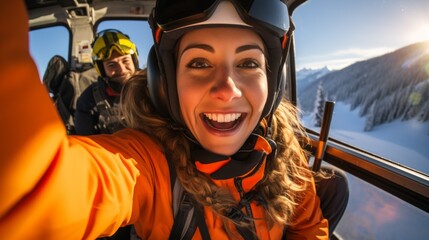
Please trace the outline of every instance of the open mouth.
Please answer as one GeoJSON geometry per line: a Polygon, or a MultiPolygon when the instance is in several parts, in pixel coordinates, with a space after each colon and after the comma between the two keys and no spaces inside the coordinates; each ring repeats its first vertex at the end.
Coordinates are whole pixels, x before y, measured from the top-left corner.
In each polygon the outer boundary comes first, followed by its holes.
{"type": "Polygon", "coordinates": [[[203,113],[202,115],[203,120],[206,124],[206,125],[214,130],[219,131],[225,132],[227,131],[231,131],[238,127],[244,118],[245,114],[239,113],[229,113],[225,114],[217,113],[203,113]]]}

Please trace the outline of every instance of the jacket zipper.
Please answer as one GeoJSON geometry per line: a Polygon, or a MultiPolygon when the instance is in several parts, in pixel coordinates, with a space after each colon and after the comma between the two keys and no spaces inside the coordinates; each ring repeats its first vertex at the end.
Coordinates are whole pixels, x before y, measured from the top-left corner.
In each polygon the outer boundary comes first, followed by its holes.
{"type": "MultiPolygon", "coordinates": [[[[238,177],[234,178],[234,183],[238,192],[240,196],[240,199],[242,199],[245,194],[243,189],[242,182],[243,179],[238,177]]],[[[253,218],[253,215],[251,207],[251,203],[247,201],[245,201],[244,207],[247,214],[249,218],[253,218]]],[[[253,221],[251,221],[251,227],[254,232],[256,232],[256,230],[253,221]]]]}

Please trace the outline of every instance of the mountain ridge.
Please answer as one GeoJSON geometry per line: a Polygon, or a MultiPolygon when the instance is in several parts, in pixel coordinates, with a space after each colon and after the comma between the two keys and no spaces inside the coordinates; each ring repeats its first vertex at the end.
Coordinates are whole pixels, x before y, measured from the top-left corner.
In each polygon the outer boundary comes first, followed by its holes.
{"type": "MultiPolygon", "coordinates": [[[[311,74],[304,75],[297,72],[298,100],[300,107],[306,115],[311,113],[315,107],[317,88],[321,85],[326,96],[325,100],[338,101],[350,104],[351,110],[359,108],[361,117],[366,117],[370,124],[375,126],[398,119],[407,120],[414,118],[424,122],[429,120],[429,40],[409,45],[386,54],[354,63],[340,70],[330,71],[325,68],[319,71],[312,70],[311,74]]],[[[304,69],[308,74],[310,69],[304,69]]]]}

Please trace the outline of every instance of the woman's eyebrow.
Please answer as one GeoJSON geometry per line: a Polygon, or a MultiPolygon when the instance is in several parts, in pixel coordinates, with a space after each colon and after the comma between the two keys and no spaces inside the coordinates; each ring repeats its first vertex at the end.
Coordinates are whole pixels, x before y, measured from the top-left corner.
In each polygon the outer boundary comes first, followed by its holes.
{"type": "MultiPolygon", "coordinates": [[[[184,48],[180,55],[183,55],[183,53],[190,49],[194,49],[196,48],[208,51],[209,52],[214,53],[215,51],[213,47],[209,45],[205,44],[190,44],[184,48]]],[[[261,47],[257,44],[247,44],[249,45],[244,45],[239,47],[238,46],[234,53],[238,53],[249,50],[254,49],[260,50],[261,52],[265,54],[265,53],[261,47]]]]}
{"type": "Polygon", "coordinates": [[[186,46],[181,53],[181,55],[186,51],[190,49],[196,48],[208,51],[212,53],[216,52],[215,51],[213,47],[209,45],[205,44],[191,44],[187,46],[186,46]]]}
{"type": "Polygon", "coordinates": [[[236,49],[235,53],[239,53],[245,51],[253,49],[257,49],[261,51],[262,53],[266,53],[263,50],[259,45],[255,44],[248,44],[250,45],[245,45],[241,46],[236,49]]]}

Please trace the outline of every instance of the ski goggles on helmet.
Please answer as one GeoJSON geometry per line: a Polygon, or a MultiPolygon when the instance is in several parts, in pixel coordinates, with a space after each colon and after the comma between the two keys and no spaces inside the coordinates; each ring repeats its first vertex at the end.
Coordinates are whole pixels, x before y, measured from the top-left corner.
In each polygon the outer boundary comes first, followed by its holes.
{"type": "Polygon", "coordinates": [[[97,34],[99,35],[93,44],[92,56],[94,61],[105,60],[111,58],[112,52],[115,51],[122,55],[137,54],[137,50],[135,44],[130,40],[128,36],[115,29],[107,29],[97,34]]]}
{"type": "MultiPolygon", "coordinates": [[[[154,20],[163,31],[168,31],[180,28],[181,27],[190,25],[207,20],[213,13],[216,9],[218,4],[224,0],[186,0],[182,1],[172,0],[157,0],[155,8],[155,13],[154,20]]],[[[243,21],[253,26],[256,25],[260,25],[273,31],[280,37],[284,35],[289,30],[289,14],[287,5],[280,0],[230,0],[234,5],[243,21]]]]}
{"type": "Polygon", "coordinates": [[[134,45],[125,45],[113,44],[111,45],[98,50],[96,53],[96,51],[92,51],[94,52],[94,57],[93,55],[94,60],[106,60],[111,58],[113,51],[115,51],[119,53],[121,55],[131,55],[136,53],[136,51],[134,45]]]}

